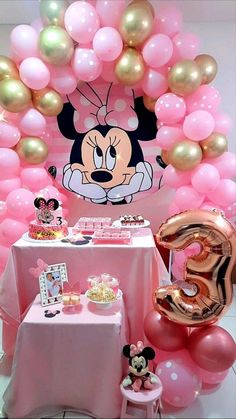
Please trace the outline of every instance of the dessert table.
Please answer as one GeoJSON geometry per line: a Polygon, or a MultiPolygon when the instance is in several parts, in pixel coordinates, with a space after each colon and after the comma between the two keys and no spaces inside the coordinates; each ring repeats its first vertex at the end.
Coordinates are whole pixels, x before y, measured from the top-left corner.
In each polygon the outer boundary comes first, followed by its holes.
{"type": "Polygon", "coordinates": [[[60,241],[47,242],[39,241],[27,241],[22,238],[12,246],[6,269],[2,276],[0,286],[0,304],[1,316],[4,322],[3,341],[3,350],[10,355],[14,353],[14,342],[18,328],[24,317],[30,305],[39,291],[38,279],[34,278],[30,272],[30,268],[37,266],[37,259],[39,258],[49,265],[66,262],[69,281],[72,285],[79,280],[82,292],[85,292],[88,286],[87,279],[89,275],[99,275],[106,272],[119,279],[124,298],[130,329],[130,337],[132,342],[145,339],[142,325],[145,316],[152,307],[152,290],[164,281],[168,280],[169,276],[162,259],[156,247],[151,230],[147,228],[141,228],[133,231],[132,243],[128,245],[97,245],[90,243],[82,246],[78,246],[60,241]]]}
{"type": "Polygon", "coordinates": [[[82,294],[80,309],[71,315],[63,311],[62,303],[58,304],[52,308],[60,311],[55,317],[49,318],[44,315],[45,310],[40,303],[40,299],[38,295],[20,326],[18,332],[11,379],[4,395],[4,409],[9,418],[14,418],[52,416],[65,409],[74,410],[86,413],[94,417],[107,418],[119,418],[121,406],[121,395],[119,386],[125,371],[122,371],[122,348],[128,341],[126,320],[123,299],[118,300],[109,308],[102,310],[89,301],[82,294]]]}

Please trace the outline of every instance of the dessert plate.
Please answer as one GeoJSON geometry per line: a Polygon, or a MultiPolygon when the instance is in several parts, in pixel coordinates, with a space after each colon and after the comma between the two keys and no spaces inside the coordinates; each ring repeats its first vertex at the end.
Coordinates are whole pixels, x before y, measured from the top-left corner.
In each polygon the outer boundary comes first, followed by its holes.
{"type": "Polygon", "coordinates": [[[135,229],[139,228],[148,227],[150,225],[150,221],[146,220],[145,219],[143,224],[131,225],[125,225],[121,224],[120,220],[115,220],[112,225],[113,227],[120,228],[135,229]]]}
{"type": "Polygon", "coordinates": [[[109,302],[111,301],[106,302],[102,301],[95,301],[93,300],[88,297],[88,292],[89,290],[86,291],[85,295],[89,302],[96,304],[97,308],[107,308],[111,307],[112,304],[117,303],[115,302],[121,298],[122,298],[123,292],[119,289],[116,295],[116,300],[109,302]]]}

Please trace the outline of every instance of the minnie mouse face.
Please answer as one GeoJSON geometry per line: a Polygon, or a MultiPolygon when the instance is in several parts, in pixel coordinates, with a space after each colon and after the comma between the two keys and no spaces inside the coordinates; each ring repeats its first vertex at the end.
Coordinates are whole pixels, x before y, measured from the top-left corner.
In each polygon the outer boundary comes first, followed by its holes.
{"type": "Polygon", "coordinates": [[[141,376],[145,375],[148,371],[148,361],[154,359],[155,355],[155,351],[150,347],[144,347],[140,353],[138,349],[134,350],[134,354],[132,348],[133,345],[125,345],[123,348],[123,355],[129,358],[129,371],[136,376],[141,376]]]}

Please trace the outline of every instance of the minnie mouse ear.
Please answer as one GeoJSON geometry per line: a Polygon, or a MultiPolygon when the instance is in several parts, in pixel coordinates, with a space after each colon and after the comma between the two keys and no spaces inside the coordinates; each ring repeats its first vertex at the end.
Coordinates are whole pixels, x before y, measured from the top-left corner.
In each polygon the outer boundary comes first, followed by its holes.
{"type": "Polygon", "coordinates": [[[46,207],[46,201],[45,199],[41,197],[37,197],[34,201],[34,205],[38,210],[42,204],[43,203],[46,207]]]}
{"type": "Polygon", "coordinates": [[[50,209],[51,210],[55,211],[59,206],[59,204],[58,200],[51,198],[53,199],[50,199],[47,201],[47,205],[50,209]]]}

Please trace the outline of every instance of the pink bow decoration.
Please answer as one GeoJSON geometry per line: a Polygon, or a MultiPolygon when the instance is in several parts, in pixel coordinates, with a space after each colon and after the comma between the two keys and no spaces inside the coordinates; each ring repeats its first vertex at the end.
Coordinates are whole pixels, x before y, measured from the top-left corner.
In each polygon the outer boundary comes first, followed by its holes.
{"type": "Polygon", "coordinates": [[[37,259],[37,267],[34,268],[34,267],[29,268],[29,273],[36,278],[39,278],[40,274],[44,271],[47,271],[48,269],[48,265],[41,259],[37,259]]]}
{"type": "Polygon", "coordinates": [[[69,101],[75,109],[74,118],[74,125],[77,132],[81,133],[85,133],[99,125],[107,125],[113,127],[118,127],[128,131],[136,130],[139,122],[135,111],[134,110],[134,91],[129,87],[111,83],[107,83],[100,81],[95,81],[90,83],[84,83],[78,86],[74,92],[68,96],[69,101]]]}
{"type": "Polygon", "coordinates": [[[144,347],[144,345],[142,341],[138,341],[137,344],[137,346],[133,344],[130,345],[130,356],[132,357],[136,355],[137,355],[143,351],[144,347]]]}
{"type": "Polygon", "coordinates": [[[81,293],[80,284],[78,280],[74,285],[70,285],[68,282],[64,282],[63,285],[63,294],[66,293],[76,294],[80,294],[81,293]]]}
{"type": "Polygon", "coordinates": [[[46,209],[51,210],[49,211],[54,211],[59,207],[59,203],[56,199],[52,198],[47,201],[43,198],[41,197],[37,197],[34,201],[34,206],[39,209],[41,210],[46,209]]]}

